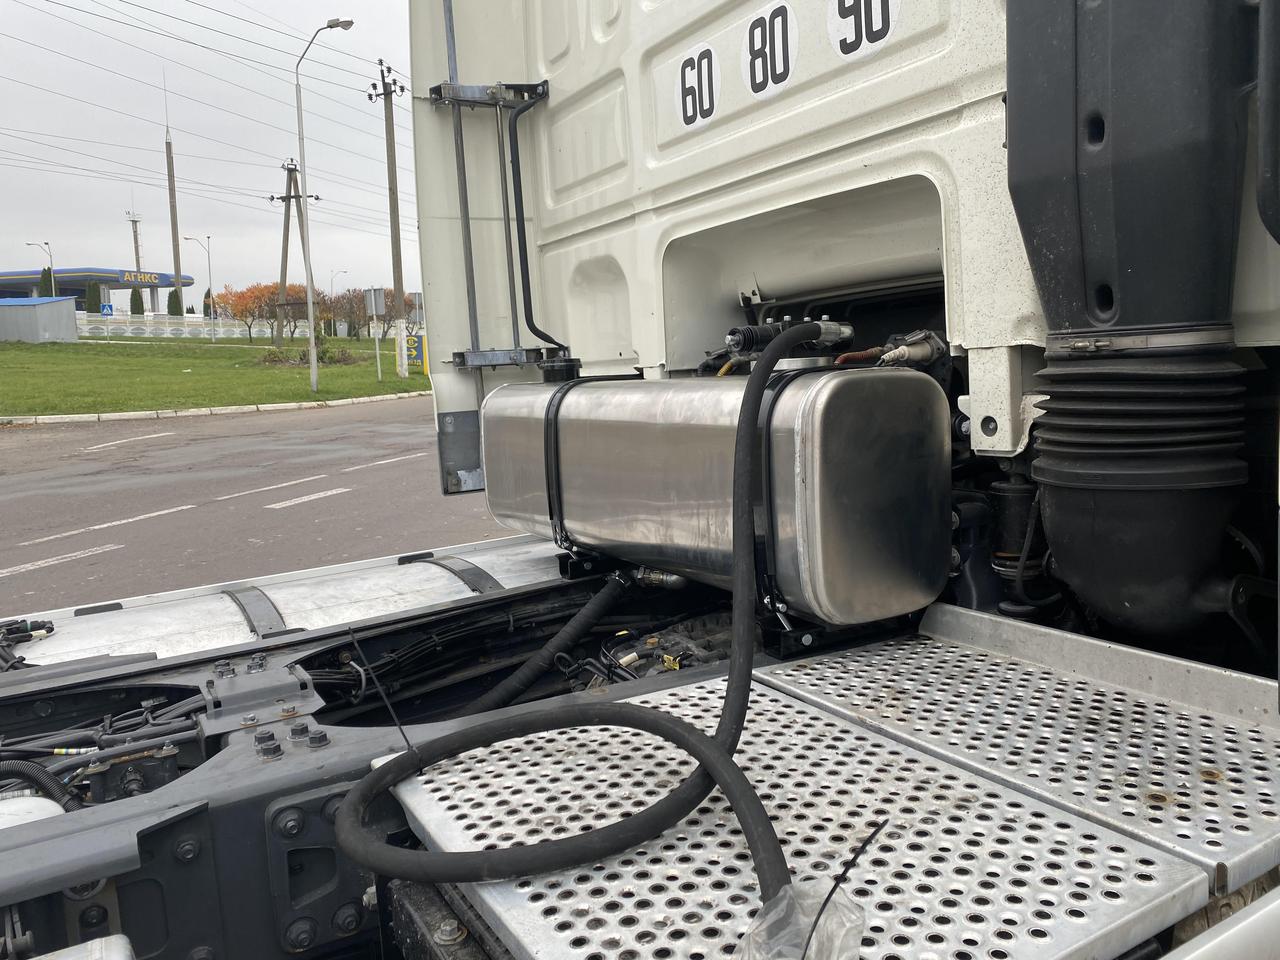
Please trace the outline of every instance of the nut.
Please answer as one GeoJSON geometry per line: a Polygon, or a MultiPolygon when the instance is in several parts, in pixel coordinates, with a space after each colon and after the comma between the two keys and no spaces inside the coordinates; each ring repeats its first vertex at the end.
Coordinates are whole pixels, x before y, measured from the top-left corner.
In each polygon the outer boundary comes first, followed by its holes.
{"type": "Polygon", "coordinates": [[[173,847],[173,855],[179,862],[190,863],[198,857],[200,850],[200,844],[199,840],[193,837],[188,837],[179,840],[173,847]]]}
{"type": "Polygon", "coordinates": [[[249,726],[257,723],[257,719],[256,715],[252,713],[249,713],[242,716],[241,723],[242,726],[249,726]]]}
{"type": "Polygon", "coordinates": [[[324,747],[328,745],[330,741],[327,733],[323,730],[312,730],[308,737],[308,743],[309,747],[316,749],[324,747]]]}
{"type": "Polygon", "coordinates": [[[108,912],[105,907],[97,904],[93,904],[82,910],[78,918],[80,926],[86,928],[94,928],[102,926],[107,922],[108,916],[108,912]]]}
{"type": "Polygon", "coordinates": [[[274,742],[276,738],[275,734],[271,729],[259,729],[254,731],[254,745],[260,747],[267,743],[274,742]]]}
{"type": "Polygon", "coordinates": [[[308,917],[303,917],[290,924],[285,933],[286,946],[292,951],[297,952],[308,949],[315,944],[318,933],[318,926],[314,920],[308,917]]]}
{"type": "Polygon", "coordinates": [[[273,740],[260,746],[258,752],[262,759],[267,760],[279,760],[283,755],[283,748],[281,744],[273,739],[273,740]]]}
{"type": "Polygon", "coordinates": [[[307,739],[309,731],[308,724],[304,721],[297,721],[290,725],[289,736],[289,740],[300,740],[307,739]]]}
{"type": "Polygon", "coordinates": [[[360,905],[354,902],[349,902],[338,907],[332,918],[332,928],[340,935],[346,936],[356,933],[362,925],[363,917],[360,905]]]}
{"type": "Polygon", "coordinates": [[[305,823],[305,813],[298,807],[288,807],[278,812],[273,819],[273,827],[278,834],[287,839],[294,839],[302,833],[305,823]]]}

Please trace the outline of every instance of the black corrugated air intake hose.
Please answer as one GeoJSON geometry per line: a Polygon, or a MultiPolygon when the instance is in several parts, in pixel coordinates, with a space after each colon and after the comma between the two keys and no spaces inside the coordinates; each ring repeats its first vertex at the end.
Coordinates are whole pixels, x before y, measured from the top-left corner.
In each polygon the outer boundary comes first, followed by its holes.
{"type": "MultiPolygon", "coordinates": [[[[1048,398],[1040,404],[1031,477],[1040,484],[1040,509],[1055,576],[1112,625],[1151,635],[1170,636],[1193,629],[1213,604],[1199,601],[1222,576],[1216,569],[1230,517],[1248,468],[1239,456],[1244,440],[1243,369],[1230,358],[1234,343],[1231,310],[1248,119],[1257,37],[1250,5],[1194,0],[1133,0],[1112,4],[1025,0],[1007,10],[1007,140],[1010,193],[1047,321],[1046,368],[1038,373],[1048,398]],[[1152,45],[1147,28],[1153,17],[1168,27],[1152,45]]],[[[1260,57],[1269,62],[1275,47],[1263,40],[1260,57]]],[[[1276,118],[1263,116],[1262,126],[1274,131],[1276,118]]]]}
{"type": "Polygon", "coordinates": [[[788,329],[769,343],[750,375],[739,411],[733,472],[733,621],[729,671],[725,700],[714,738],[663,712],[626,703],[575,703],[555,705],[498,718],[431,740],[377,768],[349,792],[338,812],[335,831],[342,851],[379,875],[422,882],[477,882],[552,872],[598,861],[641,846],[680,822],[702,802],[714,786],[720,786],[738,819],[754,861],[763,901],[769,903],[791,880],[786,860],[764,806],[732,758],[742,732],[750,696],[756,605],[755,524],[752,506],[753,479],[758,466],[758,418],[768,380],[777,362],[796,346],[820,338],[821,326],[808,322],[788,329]],[[511,738],[583,726],[622,726],[652,733],[689,752],[700,766],[670,794],[633,816],[587,833],[531,845],[492,850],[451,853],[394,848],[362,821],[370,804],[395,784],[440,761],[511,738]]]}
{"type": "Polygon", "coordinates": [[[82,803],[69,792],[60,780],[41,764],[24,760],[0,760],[0,782],[7,780],[18,780],[29,784],[47,798],[59,803],[67,812],[82,809],[82,803]]]}

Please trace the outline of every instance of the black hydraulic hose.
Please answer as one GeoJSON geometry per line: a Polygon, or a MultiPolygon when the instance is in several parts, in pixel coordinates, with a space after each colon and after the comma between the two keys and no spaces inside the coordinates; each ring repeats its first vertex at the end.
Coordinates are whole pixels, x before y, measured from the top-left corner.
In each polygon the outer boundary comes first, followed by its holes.
{"type": "Polygon", "coordinates": [[[619,852],[604,840],[604,829],[534,845],[455,853],[403,849],[389,845],[360,826],[365,811],[378,796],[403,779],[413,776],[422,768],[501,741],[555,730],[593,726],[622,726],[654,734],[690,753],[721,789],[734,810],[755,863],[763,900],[767,903],[791,881],[786,862],[767,812],[746,776],[721,745],[686,722],[661,711],[621,702],[573,704],[494,719],[444,736],[394,758],[361,780],[347,795],[337,814],[335,825],[338,843],[344,852],[379,875],[423,882],[471,882],[547,873],[549,848],[574,849],[573,863],[595,863],[619,852]]]}
{"type": "Polygon", "coordinates": [[[538,327],[534,319],[530,261],[526,228],[520,155],[518,123],[520,116],[538,104],[539,100],[527,100],[511,109],[508,116],[509,132],[508,136],[512,179],[513,205],[519,258],[521,266],[522,295],[525,325],[532,334],[547,343],[568,350],[567,346],[538,327]]]}
{"type": "Polygon", "coordinates": [[[69,792],[59,779],[47,768],[39,763],[23,760],[0,760],[0,780],[19,780],[31,785],[44,796],[57,802],[68,812],[83,808],[81,802],[69,792]]]}
{"type": "Polygon", "coordinates": [[[585,637],[598,622],[617,602],[629,587],[629,581],[619,574],[611,574],[602,588],[540,649],[515,671],[471,704],[466,712],[470,714],[485,712],[511,704],[536,681],[551,668],[557,655],[566,652],[585,637]]]}
{"type": "MultiPolygon", "coordinates": [[[[822,331],[817,323],[804,323],[785,330],[766,347],[748,378],[740,407],[735,442],[732,513],[733,580],[732,633],[725,698],[714,738],[714,765],[703,758],[703,735],[685,723],[660,712],[621,703],[583,705],[553,706],[486,723],[419,746],[367,775],[345,798],[336,821],[338,845],[351,858],[385,876],[429,882],[475,882],[558,871],[613,856],[647,843],[681,821],[703,801],[722,775],[731,779],[732,756],[740,738],[749,704],[755,636],[756,589],[753,481],[758,465],[758,421],[768,380],[778,361],[797,345],[817,339],[822,331]],[[444,758],[504,739],[587,724],[629,726],[656,733],[689,750],[701,765],[671,793],[632,816],[584,834],[521,847],[460,853],[390,850],[374,830],[361,824],[368,805],[395,783],[444,758]],[[436,749],[447,740],[448,749],[436,749]]],[[[754,831],[753,856],[764,902],[790,881],[783,854],[769,822],[747,824],[751,805],[733,805],[745,831],[754,831]]]]}

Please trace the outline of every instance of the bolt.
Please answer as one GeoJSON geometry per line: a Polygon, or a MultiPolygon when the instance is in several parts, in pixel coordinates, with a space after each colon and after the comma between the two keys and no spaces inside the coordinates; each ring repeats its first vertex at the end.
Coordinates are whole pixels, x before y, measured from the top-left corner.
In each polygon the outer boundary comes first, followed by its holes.
{"type": "Polygon", "coordinates": [[[285,705],[281,707],[280,714],[282,718],[288,718],[297,714],[297,708],[293,705],[285,705]]]}
{"type": "Polygon", "coordinates": [[[307,739],[309,731],[308,724],[304,721],[300,721],[293,723],[290,727],[289,740],[300,740],[307,739]]]}
{"type": "Polygon", "coordinates": [[[190,951],[187,956],[187,960],[216,960],[216,955],[213,949],[207,946],[197,946],[190,951]]]}
{"type": "Polygon", "coordinates": [[[467,936],[467,930],[454,917],[441,922],[436,928],[432,938],[437,944],[451,944],[458,943],[467,936]]]}
{"type": "Polygon", "coordinates": [[[273,740],[272,742],[266,743],[261,746],[258,751],[263,760],[276,760],[283,756],[283,748],[281,744],[273,740]]]}
{"type": "Polygon", "coordinates": [[[104,925],[107,921],[108,917],[108,913],[106,909],[100,905],[94,904],[83,909],[79,916],[79,923],[81,927],[88,928],[95,928],[104,925]]]}
{"type": "Polygon", "coordinates": [[[315,944],[318,932],[318,926],[313,919],[305,917],[297,920],[290,924],[285,933],[285,938],[287,946],[291,951],[298,952],[309,948],[315,944]]]}
{"type": "Polygon", "coordinates": [[[254,743],[257,748],[269,743],[273,742],[277,739],[273,730],[260,728],[254,731],[254,743]]]}
{"type": "Polygon", "coordinates": [[[962,558],[957,548],[953,547],[951,549],[951,566],[954,568],[959,568],[962,563],[962,558]]]}
{"type": "Polygon", "coordinates": [[[302,810],[296,807],[290,807],[278,812],[273,819],[273,826],[277,833],[287,839],[295,838],[301,834],[305,823],[305,815],[302,810]]]}
{"type": "Polygon", "coordinates": [[[315,730],[310,732],[308,739],[308,743],[309,747],[316,749],[324,747],[328,745],[330,741],[327,733],[323,730],[315,730]]]}
{"type": "Polygon", "coordinates": [[[249,726],[257,723],[257,718],[255,714],[249,713],[242,716],[241,723],[242,726],[249,726]]]}
{"type": "Polygon", "coordinates": [[[349,902],[340,906],[335,912],[332,918],[332,928],[340,935],[349,935],[358,931],[363,921],[362,911],[358,903],[349,902]]]}
{"type": "Polygon", "coordinates": [[[176,859],[181,862],[188,863],[194,860],[198,857],[200,850],[200,843],[198,839],[192,837],[188,837],[180,840],[174,845],[173,854],[176,859]]]}
{"type": "Polygon", "coordinates": [[[804,646],[808,646],[812,644],[814,639],[812,633],[805,633],[801,638],[801,644],[804,646]]]}

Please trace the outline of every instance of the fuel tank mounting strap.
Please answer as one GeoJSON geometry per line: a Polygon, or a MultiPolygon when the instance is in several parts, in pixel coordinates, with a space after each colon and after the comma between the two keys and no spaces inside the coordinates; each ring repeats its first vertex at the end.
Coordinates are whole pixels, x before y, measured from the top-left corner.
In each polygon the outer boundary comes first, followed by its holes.
{"type": "Polygon", "coordinates": [[[554,541],[558,547],[576,553],[577,549],[566,529],[564,521],[563,494],[560,471],[560,447],[559,414],[565,398],[574,387],[589,383],[641,379],[637,375],[612,375],[584,377],[564,382],[552,394],[548,400],[544,415],[544,441],[543,445],[546,487],[548,502],[548,513],[554,541]]]}
{"type": "Polygon", "coordinates": [[[233,601],[241,611],[251,631],[260,638],[265,638],[286,629],[286,625],[278,609],[270,598],[259,587],[248,586],[224,590],[223,593],[233,601]]]}
{"type": "Polygon", "coordinates": [[[487,594],[504,589],[502,584],[486,570],[462,558],[454,556],[441,556],[422,559],[420,563],[437,566],[453,574],[477,595],[487,594]]]}
{"type": "Polygon", "coordinates": [[[776,375],[767,384],[761,406],[758,422],[760,453],[757,472],[753,478],[752,491],[752,504],[755,517],[755,554],[759,600],[771,611],[783,618],[784,628],[790,629],[785,620],[786,604],[781,600],[776,581],[776,523],[772,476],[772,438],[771,423],[776,401],[783,391],[802,375],[813,373],[813,369],[796,369],[776,375]]]}

